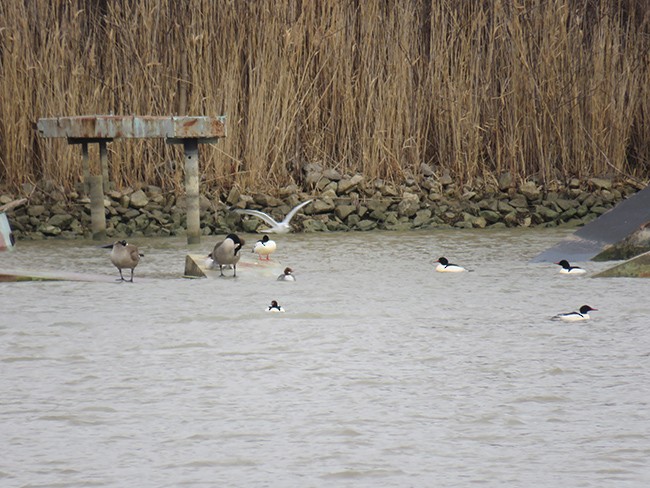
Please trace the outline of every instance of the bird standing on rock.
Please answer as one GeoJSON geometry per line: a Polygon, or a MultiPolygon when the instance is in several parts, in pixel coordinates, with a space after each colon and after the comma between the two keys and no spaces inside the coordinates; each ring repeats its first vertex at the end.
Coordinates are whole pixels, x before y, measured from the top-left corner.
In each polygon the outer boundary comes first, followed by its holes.
{"type": "Polygon", "coordinates": [[[245,241],[234,234],[228,234],[224,240],[216,244],[210,256],[215,263],[219,265],[220,275],[223,276],[223,265],[232,265],[234,270],[233,276],[236,277],[236,266],[240,259],[241,255],[239,252],[245,243],[245,241]]]}
{"type": "Polygon", "coordinates": [[[120,275],[120,279],[117,281],[128,281],[123,278],[122,269],[130,269],[131,273],[130,282],[133,282],[134,268],[138,265],[140,258],[145,255],[139,253],[137,246],[127,243],[125,239],[102,247],[105,248],[112,248],[110,257],[112,264],[118,268],[120,275]]]}

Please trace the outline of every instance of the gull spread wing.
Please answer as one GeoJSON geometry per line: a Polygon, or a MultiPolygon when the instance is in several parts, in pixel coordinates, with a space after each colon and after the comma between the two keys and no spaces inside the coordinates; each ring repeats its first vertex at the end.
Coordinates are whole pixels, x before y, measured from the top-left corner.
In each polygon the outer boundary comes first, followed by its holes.
{"type": "Polygon", "coordinates": [[[282,222],[288,225],[290,221],[297,212],[303,207],[313,201],[311,199],[301,203],[293,208],[286,216],[282,222]]]}
{"type": "Polygon", "coordinates": [[[252,215],[257,217],[261,219],[274,228],[278,228],[278,222],[276,221],[266,213],[260,211],[248,209],[236,209],[235,212],[238,213],[252,215]]]}

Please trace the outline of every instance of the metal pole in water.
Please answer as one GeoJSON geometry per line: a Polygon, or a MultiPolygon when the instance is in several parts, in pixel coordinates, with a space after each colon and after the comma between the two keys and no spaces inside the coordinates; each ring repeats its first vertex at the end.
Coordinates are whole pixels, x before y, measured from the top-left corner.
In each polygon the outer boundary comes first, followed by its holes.
{"type": "Polygon", "coordinates": [[[187,139],[183,140],[185,159],[185,184],[186,194],[187,214],[186,218],[187,224],[187,240],[188,244],[195,244],[200,243],[200,221],[199,198],[199,163],[198,143],[196,139],[187,139]]]}
{"type": "Polygon", "coordinates": [[[92,236],[94,240],[106,240],[106,222],[104,204],[103,181],[103,177],[100,175],[89,177],[90,189],[90,200],[92,236]]]}

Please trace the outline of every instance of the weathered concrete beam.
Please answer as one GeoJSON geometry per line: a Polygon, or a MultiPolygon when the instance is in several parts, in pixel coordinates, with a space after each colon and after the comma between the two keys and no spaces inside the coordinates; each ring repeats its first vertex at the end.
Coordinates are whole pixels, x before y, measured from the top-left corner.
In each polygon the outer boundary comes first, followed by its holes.
{"type": "Polygon", "coordinates": [[[647,252],[630,260],[603,271],[593,276],[594,278],[603,277],[635,277],[650,278],[650,252],[647,252]]]}

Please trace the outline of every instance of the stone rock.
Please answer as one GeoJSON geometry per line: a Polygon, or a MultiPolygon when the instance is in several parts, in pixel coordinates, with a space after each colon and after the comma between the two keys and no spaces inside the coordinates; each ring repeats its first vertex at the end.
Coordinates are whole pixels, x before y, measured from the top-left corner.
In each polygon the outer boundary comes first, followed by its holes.
{"type": "Polygon", "coordinates": [[[431,219],[432,213],[430,209],[423,209],[416,212],[415,216],[413,219],[413,227],[419,227],[428,223],[431,219]]]}
{"type": "Polygon", "coordinates": [[[409,217],[413,217],[420,208],[420,203],[419,196],[416,194],[408,192],[405,192],[402,197],[401,201],[399,203],[397,208],[399,215],[409,217]]]}
{"type": "Polygon", "coordinates": [[[505,172],[500,174],[498,178],[498,182],[497,182],[499,190],[503,191],[507,190],[513,186],[513,180],[511,175],[510,172],[505,172]]]}
{"type": "Polygon", "coordinates": [[[232,206],[237,204],[240,198],[241,194],[240,190],[236,187],[232,187],[229,192],[227,197],[226,200],[227,203],[232,206]]]}
{"type": "Polygon", "coordinates": [[[510,201],[510,205],[515,208],[524,208],[528,206],[528,202],[525,196],[520,194],[516,194],[510,201]]]}
{"type": "Polygon", "coordinates": [[[483,218],[486,222],[491,223],[495,223],[499,221],[500,219],[500,215],[498,212],[491,210],[482,210],[479,212],[479,216],[483,218]]]}
{"type": "Polygon", "coordinates": [[[559,216],[558,212],[542,205],[535,205],[535,213],[541,217],[543,221],[549,221],[557,219],[559,216]]]}
{"type": "Polygon", "coordinates": [[[138,190],[130,194],[130,206],[138,209],[143,208],[150,202],[144,191],[138,190]]]}
{"type": "Polygon", "coordinates": [[[330,197],[325,197],[314,200],[311,204],[313,214],[322,214],[330,212],[335,209],[335,205],[333,199],[330,197]]]}
{"type": "Polygon", "coordinates": [[[423,176],[428,178],[429,177],[433,176],[435,174],[434,170],[430,165],[425,163],[421,163],[420,166],[420,171],[423,176]]]}
{"type": "Polygon", "coordinates": [[[325,169],[322,174],[324,178],[326,178],[333,181],[337,181],[341,180],[342,177],[340,173],[335,169],[329,168],[330,169],[325,169]]]}
{"type": "Polygon", "coordinates": [[[39,217],[41,215],[46,212],[46,207],[42,205],[32,205],[34,206],[29,206],[27,210],[28,215],[35,217],[39,217]]]}
{"type": "Polygon", "coordinates": [[[338,184],[338,188],[337,190],[338,194],[347,194],[356,189],[363,180],[363,176],[356,173],[352,178],[348,178],[340,180],[338,184]]]}
{"type": "Polygon", "coordinates": [[[452,184],[453,180],[448,172],[445,172],[439,179],[439,183],[444,186],[448,186],[452,184]]]}
{"type": "Polygon", "coordinates": [[[307,219],[303,221],[303,232],[307,233],[327,231],[327,225],[323,221],[315,219],[307,219]]]}
{"type": "Polygon", "coordinates": [[[58,227],[62,230],[68,228],[71,223],[74,219],[73,215],[67,214],[55,214],[49,219],[47,223],[52,226],[58,227]]]}
{"type": "Polygon", "coordinates": [[[612,187],[612,182],[610,179],[594,178],[590,178],[588,181],[591,185],[597,189],[601,189],[610,190],[612,187]]]}
{"type": "Polygon", "coordinates": [[[335,212],[338,218],[344,221],[349,215],[357,210],[357,207],[353,205],[339,205],[335,208],[335,212]]]}
{"type": "Polygon", "coordinates": [[[368,231],[373,229],[378,225],[375,221],[367,219],[362,219],[364,220],[360,220],[356,225],[356,228],[361,231],[368,231]]]}
{"type": "Polygon", "coordinates": [[[527,181],[519,187],[519,192],[525,196],[528,201],[534,201],[540,198],[541,194],[541,191],[534,182],[527,181]]]}
{"type": "Polygon", "coordinates": [[[61,229],[55,226],[48,224],[44,224],[46,225],[43,225],[38,228],[38,232],[40,232],[44,235],[49,236],[57,236],[61,234],[61,229]]]}

